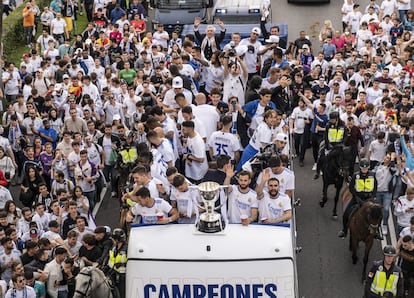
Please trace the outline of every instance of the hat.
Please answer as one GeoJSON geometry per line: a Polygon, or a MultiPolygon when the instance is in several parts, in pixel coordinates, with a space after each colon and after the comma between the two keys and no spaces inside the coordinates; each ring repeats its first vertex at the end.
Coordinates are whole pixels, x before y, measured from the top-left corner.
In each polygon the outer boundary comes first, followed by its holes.
{"type": "Polygon", "coordinates": [[[173,78],[172,84],[173,88],[182,88],[183,86],[183,81],[181,77],[174,77],[174,80],[173,78]]]}
{"type": "Polygon", "coordinates": [[[119,114],[116,114],[113,116],[113,120],[121,120],[121,118],[119,114]]]}
{"type": "Polygon", "coordinates": [[[251,31],[251,33],[255,33],[259,35],[261,34],[261,31],[259,27],[254,27],[251,31]]]}
{"type": "Polygon", "coordinates": [[[270,35],[268,39],[265,40],[266,43],[279,43],[279,36],[275,35],[270,35]]]}
{"type": "Polygon", "coordinates": [[[308,49],[309,50],[310,49],[309,45],[305,44],[303,46],[302,44],[302,49],[308,49]]]}
{"type": "Polygon", "coordinates": [[[90,45],[92,42],[92,40],[88,38],[88,39],[85,40],[85,44],[88,45],[90,45]]]}
{"type": "Polygon", "coordinates": [[[278,133],[276,136],[275,140],[278,141],[283,141],[287,142],[287,135],[283,133],[278,133]]]}
{"type": "Polygon", "coordinates": [[[75,54],[81,53],[84,51],[80,48],[78,48],[75,50],[75,54]]]}
{"type": "Polygon", "coordinates": [[[62,78],[65,79],[69,79],[70,78],[68,74],[64,74],[62,78]]]}
{"type": "Polygon", "coordinates": [[[40,235],[38,235],[38,230],[35,228],[33,228],[29,230],[30,239],[31,238],[36,238],[40,235]]]}
{"type": "Polygon", "coordinates": [[[60,91],[62,88],[62,84],[58,83],[57,83],[54,88],[55,91],[60,91]]]}
{"type": "Polygon", "coordinates": [[[22,58],[29,58],[30,56],[30,55],[26,53],[22,55],[22,58]]]}

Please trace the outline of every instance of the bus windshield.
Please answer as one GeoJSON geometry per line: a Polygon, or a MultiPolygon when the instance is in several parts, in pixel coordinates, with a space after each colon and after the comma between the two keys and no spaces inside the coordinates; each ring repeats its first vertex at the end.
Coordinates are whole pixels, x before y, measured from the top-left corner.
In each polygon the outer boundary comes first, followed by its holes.
{"type": "Polygon", "coordinates": [[[204,1],[200,0],[159,0],[158,3],[158,8],[163,9],[196,9],[203,8],[204,1]]]}

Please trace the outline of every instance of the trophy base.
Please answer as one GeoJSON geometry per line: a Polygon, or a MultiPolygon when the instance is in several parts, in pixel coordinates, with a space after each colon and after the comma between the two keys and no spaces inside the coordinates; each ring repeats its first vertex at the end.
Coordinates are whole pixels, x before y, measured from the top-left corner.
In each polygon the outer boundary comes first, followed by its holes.
{"type": "Polygon", "coordinates": [[[198,223],[197,222],[197,227],[198,231],[206,233],[215,233],[220,232],[224,230],[224,223],[221,219],[221,217],[218,213],[213,216],[210,215],[208,221],[206,218],[202,218],[204,214],[200,216],[200,219],[198,223]]]}

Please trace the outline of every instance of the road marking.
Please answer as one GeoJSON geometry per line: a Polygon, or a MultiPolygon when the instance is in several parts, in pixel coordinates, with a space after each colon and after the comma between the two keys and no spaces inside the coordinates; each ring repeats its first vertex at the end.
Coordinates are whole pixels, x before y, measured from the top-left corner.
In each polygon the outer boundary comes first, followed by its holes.
{"type": "Polygon", "coordinates": [[[108,188],[105,186],[104,186],[101,191],[100,196],[100,201],[96,203],[94,209],[92,213],[94,217],[95,218],[96,218],[96,214],[97,214],[102,203],[104,198],[105,198],[108,188]]]}
{"type": "Polygon", "coordinates": [[[397,239],[395,231],[395,227],[394,223],[393,216],[391,213],[391,208],[389,209],[390,215],[388,219],[388,222],[389,232],[391,240],[391,244],[395,247],[397,247],[397,239]]]}

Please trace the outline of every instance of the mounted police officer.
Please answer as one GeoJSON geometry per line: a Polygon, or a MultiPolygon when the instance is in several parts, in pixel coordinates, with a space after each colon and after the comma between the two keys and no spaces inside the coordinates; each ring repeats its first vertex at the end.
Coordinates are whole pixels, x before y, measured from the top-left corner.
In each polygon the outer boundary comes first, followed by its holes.
{"type": "Polygon", "coordinates": [[[346,135],[345,130],[346,132],[345,126],[340,117],[339,112],[335,111],[329,114],[329,122],[325,129],[324,142],[324,146],[325,147],[321,146],[317,163],[317,167],[316,172],[314,179],[318,179],[319,178],[321,166],[325,160],[325,158],[334,148],[338,148],[342,147],[345,141],[346,135]]]}
{"type": "Polygon", "coordinates": [[[124,231],[119,228],[115,228],[112,234],[112,238],[115,243],[109,253],[108,265],[109,269],[109,275],[117,288],[118,288],[119,292],[121,298],[125,298],[126,278],[127,249],[127,244],[126,235],[124,231]]]}
{"type": "Polygon", "coordinates": [[[352,212],[356,210],[355,205],[361,205],[366,201],[370,199],[374,199],[376,195],[377,187],[377,181],[374,172],[369,171],[370,164],[367,159],[361,159],[359,165],[360,169],[361,170],[354,174],[350,182],[349,187],[350,192],[353,196],[351,200],[348,204],[344,212],[343,217],[343,230],[338,233],[338,237],[345,238],[347,234],[349,218],[352,212]]]}
{"type": "Polygon", "coordinates": [[[380,261],[374,262],[373,267],[369,270],[365,286],[365,298],[390,297],[403,298],[403,278],[401,268],[395,264],[395,260],[397,255],[396,250],[392,245],[388,245],[383,248],[384,259],[380,261]]]}

